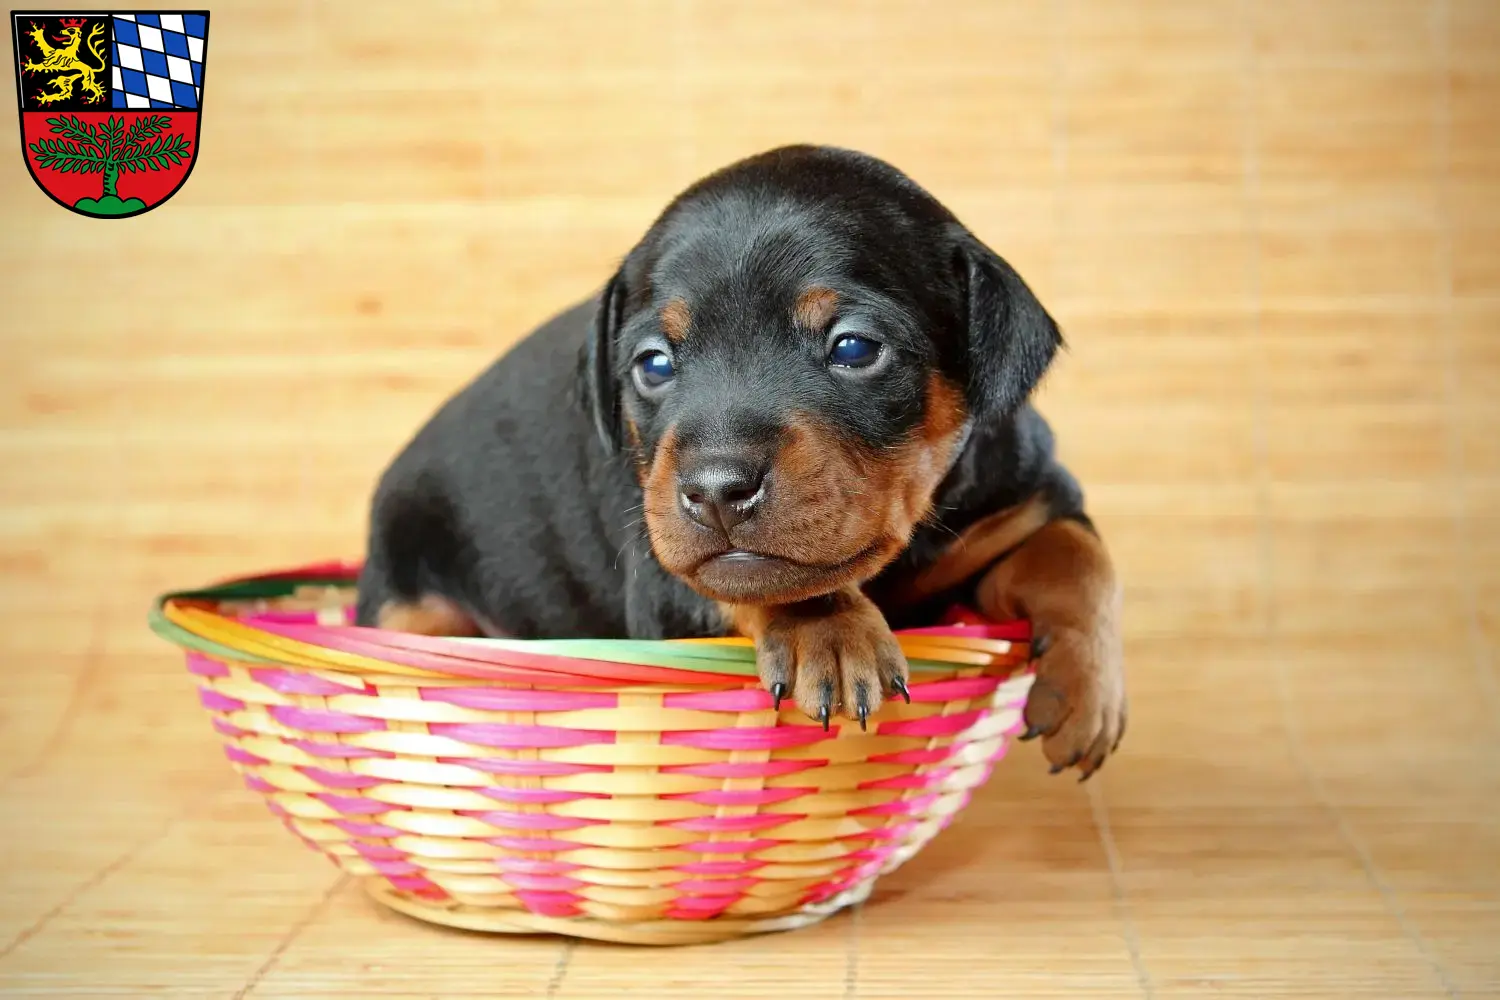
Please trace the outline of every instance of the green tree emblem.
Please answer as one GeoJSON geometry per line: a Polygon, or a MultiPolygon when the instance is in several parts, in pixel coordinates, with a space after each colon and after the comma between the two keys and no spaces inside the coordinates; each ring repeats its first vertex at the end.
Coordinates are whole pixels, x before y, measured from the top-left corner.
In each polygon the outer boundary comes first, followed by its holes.
{"type": "Polygon", "coordinates": [[[127,215],[142,211],[148,206],[139,198],[120,199],[117,192],[119,174],[149,170],[158,171],[183,163],[191,143],[184,135],[161,135],[172,123],[169,115],[143,115],[126,130],[123,119],[112,116],[102,125],[85,123],[75,116],[64,115],[47,119],[53,133],[64,137],[60,139],[40,139],[29,146],[39,167],[66,173],[103,173],[103,190],[101,198],[82,198],[73,205],[75,209],[89,214],[106,216],[127,215]]]}

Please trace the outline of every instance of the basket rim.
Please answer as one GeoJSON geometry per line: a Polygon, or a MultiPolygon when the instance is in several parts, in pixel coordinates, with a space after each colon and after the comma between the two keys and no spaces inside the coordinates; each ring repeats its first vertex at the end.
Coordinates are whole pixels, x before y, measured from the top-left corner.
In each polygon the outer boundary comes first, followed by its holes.
{"type": "MultiPolygon", "coordinates": [[[[537,639],[428,637],[357,625],[235,617],[220,612],[225,602],[289,597],[303,587],[354,587],[361,569],[358,563],[332,561],[228,578],[206,586],[169,591],[154,600],[147,623],[156,635],[189,653],[252,664],[370,674],[479,679],[546,686],[649,685],[743,685],[756,679],[753,644],[741,637],[658,640],[622,639],[537,639]]],[[[956,663],[982,667],[985,674],[1009,675],[1024,670],[1026,658],[1012,655],[1031,640],[1029,621],[992,622],[964,608],[954,608],[938,625],[896,631],[913,673],[952,672],[956,663]]]]}

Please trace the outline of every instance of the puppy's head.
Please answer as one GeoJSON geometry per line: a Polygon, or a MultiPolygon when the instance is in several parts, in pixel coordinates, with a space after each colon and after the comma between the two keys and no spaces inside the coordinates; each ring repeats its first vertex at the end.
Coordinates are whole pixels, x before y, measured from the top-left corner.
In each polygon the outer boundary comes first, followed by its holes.
{"type": "Polygon", "coordinates": [[[929,195],[893,167],[853,152],[790,146],[743,161],[697,182],[670,205],[604,289],[586,359],[596,425],[607,446],[629,452],[644,490],[644,524],[661,565],[709,598],[736,603],[787,603],[869,580],[904,548],[974,425],[1006,419],[1028,396],[1060,344],[1058,329],[1017,274],[929,195]]]}

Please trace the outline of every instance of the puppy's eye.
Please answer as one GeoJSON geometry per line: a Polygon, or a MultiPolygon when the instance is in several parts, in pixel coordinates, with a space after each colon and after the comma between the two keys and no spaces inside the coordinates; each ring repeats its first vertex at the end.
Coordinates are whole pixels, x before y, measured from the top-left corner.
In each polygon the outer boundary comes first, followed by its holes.
{"type": "Polygon", "coordinates": [[[842,335],[834,342],[829,352],[829,362],[838,366],[852,368],[863,368],[874,364],[879,358],[882,347],[880,342],[857,335],[842,335]]]}
{"type": "Polygon", "coordinates": [[[669,356],[661,351],[652,351],[643,355],[637,360],[635,368],[636,376],[642,387],[648,390],[660,388],[675,377],[675,368],[669,356]]]}

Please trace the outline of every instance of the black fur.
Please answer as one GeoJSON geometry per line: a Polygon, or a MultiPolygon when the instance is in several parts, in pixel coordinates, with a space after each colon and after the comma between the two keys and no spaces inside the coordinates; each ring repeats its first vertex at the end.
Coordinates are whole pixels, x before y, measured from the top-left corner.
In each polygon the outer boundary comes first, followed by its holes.
{"type": "Polygon", "coordinates": [[[789,409],[815,413],[873,450],[895,445],[921,422],[924,379],[934,370],[964,390],[973,426],[965,448],[935,495],[935,513],[882,575],[909,573],[935,559],[956,532],[984,515],[1044,491],[1057,516],[1083,516],[1080,488],[1055,460],[1051,432],[1026,400],[1062,343],[1056,326],[1016,272],[902,173],[870,156],[824,147],[788,147],[743,161],[697,182],[669,205],[594,302],[575,306],[538,329],[443,406],[386,470],[373,501],[366,568],[360,582],[359,622],[372,625],[382,604],[438,593],[467,610],[486,630],[524,637],[623,636],[654,638],[721,634],[725,627],[714,605],[660,567],[641,528],[641,495],[632,448],[650,455],[669,426],[685,443],[771,438],[789,409]],[[836,290],[842,314],[855,315],[895,351],[898,361],[872,386],[827,377],[824,339],[789,322],[786,306],[810,282],[836,290]],[[662,338],[656,310],[676,295],[693,300],[693,334],[678,346],[682,381],[666,400],[648,400],[632,390],[630,369],[642,347],[662,338]]]}

